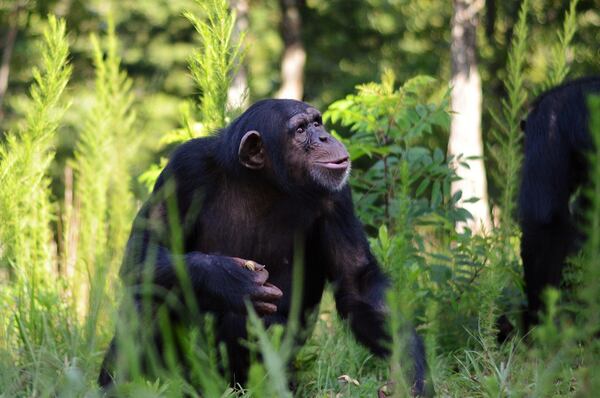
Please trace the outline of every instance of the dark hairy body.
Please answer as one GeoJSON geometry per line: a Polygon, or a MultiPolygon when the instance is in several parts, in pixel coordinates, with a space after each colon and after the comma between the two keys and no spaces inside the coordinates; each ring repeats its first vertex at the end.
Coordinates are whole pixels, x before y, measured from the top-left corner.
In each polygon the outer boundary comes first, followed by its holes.
{"type": "MultiPolygon", "coordinates": [[[[287,323],[290,311],[295,236],[302,238],[304,257],[300,325],[306,325],[308,315],[317,310],[326,282],[332,283],[338,312],[348,321],[357,339],[378,356],[388,355],[390,338],[385,324],[386,312],[384,292],[388,283],[371,252],[362,226],[354,213],[350,189],[347,183],[350,163],[346,149],[323,128],[319,112],[307,104],[291,100],[264,100],[257,103],[215,136],[191,140],[178,148],[159,177],[151,197],[139,212],[133,227],[122,269],[123,281],[133,290],[150,274],[151,284],[161,290],[177,294],[181,289],[175,265],[178,260],[185,266],[185,281],[191,286],[196,304],[200,310],[215,315],[217,340],[226,344],[228,356],[228,373],[234,382],[242,383],[246,380],[249,361],[248,351],[240,342],[246,335],[246,299],[252,304],[266,325],[287,323]],[[182,253],[176,254],[171,250],[170,203],[175,203],[183,242],[182,253]],[[253,270],[245,267],[250,259],[257,267],[253,270]]],[[[409,334],[414,394],[425,393],[425,362],[423,345],[413,330],[409,334]]],[[[98,380],[104,387],[113,383],[113,364],[119,352],[118,342],[113,340],[98,380]]],[[[169,310],[171,322],[185,325],[193,322],[186,311],[169,310]]],[[[162,346],[160,332],[155,332],[155,339],[159,352],[162,346]]]]}
{"type": "Polygon", "coordinates": [[[524,268],[525,284],[528,306],[524,314],[524,323],[526,330],[539,322],[539,313],[543,307],[542,291],[548,287],[560,288],[566,258],[578,250],[584,238],[581,228],[582,213],[587,207],[585,196],[579,194],[574,206],[570,206],[572,196],[588,181],[588,165],[585,154],[593,147],[588,124],[588,110],[586,99],[589,94],[600,94],[600,77],[586,77],[569,82],[545,92],[536,99],[523,127],[525,134],[525,153],[519,199],[519,218],[522,231],[521,252],[524,268]]]}

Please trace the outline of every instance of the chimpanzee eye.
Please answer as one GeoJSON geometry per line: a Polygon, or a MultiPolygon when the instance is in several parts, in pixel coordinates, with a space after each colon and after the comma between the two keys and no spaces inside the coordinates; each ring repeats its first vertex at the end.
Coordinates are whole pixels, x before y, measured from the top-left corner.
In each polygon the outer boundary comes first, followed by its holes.
{"type": "Polygon", "coordinates": [[[296,130],[297,135],[298,134],[301,134],[305,132],[304,128],[300,127],[296,130]]]}
{"type": "Polygon", "coordinates": [[[318,127],[320,125],[319,121],[316,121],[313,123],[314,127],[318,127]]]}

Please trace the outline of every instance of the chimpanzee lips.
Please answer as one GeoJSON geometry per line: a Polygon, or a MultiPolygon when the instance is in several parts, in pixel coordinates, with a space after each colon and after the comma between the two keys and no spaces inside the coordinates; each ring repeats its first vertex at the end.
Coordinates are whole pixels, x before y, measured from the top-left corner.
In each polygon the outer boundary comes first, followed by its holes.
{"type": "Polygon", "coordinates": [[[336,160],[319,161],[315,163],[317,163],[322,166],[326,168],[336,170],[340,170],[347,169],[349,165],[349,159],[348,157],[344,157],[336,160]]]}

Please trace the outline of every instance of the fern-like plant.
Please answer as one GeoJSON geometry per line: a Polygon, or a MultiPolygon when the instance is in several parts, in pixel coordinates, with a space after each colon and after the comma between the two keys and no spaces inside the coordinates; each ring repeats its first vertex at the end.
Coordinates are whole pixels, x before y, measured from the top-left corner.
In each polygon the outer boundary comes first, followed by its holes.
{"type": "Polygon", "coordinates": [[[3,249],[2,258],[5,265],[15,269],[23,270],[50,264],[51,254],[49,223],[53,215],[46,173],[55,153],[53,146],[56,132],[65,107],[60,101],[72,71],[67,60],[69,52],[64,22],[50,15],[41,48],[41,65],[33,69],[34,83],[30,89],[31,101],[26,110],[26,120],[18,130],[7,134],[7,140],[0,148],[0,212],[3,216],[3,221],[0,226],[0,239],[3,249]]]}
{"type": "MultiPolygon", "coordinates": [[[[201,42],[200,46],[189,59],[188,65],[199,92],[199,113],[197,118],[193,111],[193,106],[189,103],[183,103],[181,110],[181,127],[166,134],[160,141],[160,145],[174,145],[196,137],[205,136],[226,125],[228,121],[227,97],[229,88],[236,70],[242,62],[244,55],[240,48],[244,38],[244,31],[239,35],[237,41],[234,40],[235,13],[231,11],[226,0],[195,0],[204,12],[203,16],[198,16],[189,11],[183,14],[194,26],[201,42]]],[[[159,163],[152,166],[138,178],[150,191],[160,172],[166,164],[164,157],[159,163]]]]}
{"type": "Polygon", "coordinates": [[[567,57],[570,49],[570,45],[577,30],[576,7],[580,0],[571,0],[568,11],[566,12],[562,30],[557,33],[558,39],[552,48],[550,66],[547,80],[544,87],[546,89],[553,87],[561,83],[568,74],[570,68],[567,57]]]}
{"type": "Polygon", "coordinates": [[[227,94],[235,72],[236,66],[240,64],[240,44],[243,40],[243,31],[238,42],[234,43],[232,35],[235,23],[235,13],[230,11],[227,0],[196,0],[206,14],[200,19],[192,13],[186,11],[185,16],[194,26],[200,37],[201,45],[189,60],[189,68],[200,92],[200,119],[206,130],[211,131],[222,127],[226,124],[227,106],[227,94]]]}
{"type": "Polygon", "coordinates": [[[503,239],[508,238],[514,225],[513,218],[519,179],[519,173],[522,161],[522,133],[519,126],[524,113],[524,105],[527,100],[527,92],[524,86],[524,71],[528,47],[527,39],[529,29],[527,23],[527,17],[529,10],[529,0],[524,0],[521,6],[518,21],[515,27],[508,56],[506,81],[504,83],[508,98],[502,100],[500,114],[490,110],[490,114],[495,122],[495,127],[492,131],[493,145],[489,148],[489,152],[498,164],[498,169],[494,176],[501,189],[501,212],[500,225],[503,239]]]}
{"type": "MultiPolygon", "coordinates": [[[[74,169],[75,173],[75,197],[80,204],[77,248],[76,277],[71,280],[73,293],[79,297],[80,311],[84,311],[87,302],[87,335],[92,343],[101,300],[104,296],[105,280],[110,269],[114,272],[121,259],[133,213],[133,196],[130,189],[129,164],[140,140],[133,135],[132,127],[135,120],[135,114],[132,109],[133,97],[131,90],[131,81],[120,68],[120,59],[117,53],[118,46],[113,19],[109,16],[107,36],[101,39],[92,35],[93,57],[96,73],[95,91],[96,95],[94,106],[86,117],[75,151],[74,169]]],[[[68,242],[65,247],[72,247],[68,242]]]]}
{"type": "Polygon", "coordinates": [[[69,48],[66,36],[66,22],[49,15],[48,24],[44,30],[40,58],[40,65],[33,70],[34,82],[30,89],[31,101],[27,106],[25,121],[18,130],[8,133],[6,142],[0,147],[0,212],[2,219],[0,229],[1,265],[9,268],[19,290],[19,313],[17,317],[22,343],[27,345],[43,340],[43,310],[38,308],[38,300],[44,287],[51,286],[55,263],[55,253],[50,226],[50,222],[55,216],[49,188],[48,168],[55,154],[54,143],[56,132],[66,107],[61,100],[71,73],[71,68],[68,62],[69,48]]]}

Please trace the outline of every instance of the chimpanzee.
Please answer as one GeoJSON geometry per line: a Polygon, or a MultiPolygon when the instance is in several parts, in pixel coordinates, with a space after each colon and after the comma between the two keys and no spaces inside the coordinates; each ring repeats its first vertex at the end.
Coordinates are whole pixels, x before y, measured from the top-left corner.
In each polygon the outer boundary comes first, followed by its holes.
{"type": "MultiPolygon", "coordinates": [[[[307,315],[317,309],[327,280],[332,283],[338,312],[346,319],[358,340],[378,356],[387,356],[391,339],[385,325],[386,313],[384,294],[388,282],[371,252],[361,224],[354,213],[350,187],[347,183],[350,170],[349,156],[345,147],[324,129],[319,111],[305,103],[292,100],[263,100],[256,103],[228,126],[213,136],[190,140],[176,149],[157,181],[151,196],[137,215],[127,247],[121,275],[129,291],[139,291],[145,277],[149,278],[156,289],[165,292],[180,292],[184,283],[190,284],[199,311],[213,314],[217,339],[227,346],[228,370],[235,382],[242,383],[246,380],[249,361],[248,349],[239,341],[246,337],[246,300],[249,300],[266,325],[286,323],[290,312],[293,262],[295,237],[303,237],[303,292],[301,302],[301,324],[305,326],[307,315]],[[181,227],[181,255],[172,250],[174,218],[181,227]],[[183,269],[184,278],[179,278],[178,269],[183,269]],[[176,218],[169,211],[176,208],[176,218]]],[[[426,366],[422,342],[413,330],[409,342],[414,394],[424,395],[426,366]]],[[[99,378],[99,383],[104,386],[113,383],[112,371],[119,346],[118,339],[113,339],[99,378]]],[[[173,314],[170,320],[182,324],[190,323],[187,315],[173,314]]],[[[155,345],[161,349],[163,342],[157,332],[155,345]]]]}
{"type": "Polygon", "coordinates": [[[560,287],[566,257],[580,249],[583,236],[581,229],[581,214],[586,206],[584,195],[574,195],[586,183],[588,170],[586,153],[593,145],[588,129],[588,112],[586,100],[589,93],[600,93],[600,77],[588,77],[572,81],[547,91],[537,98],[522,128],[525,133],[525,153],[519,199],[519,217],[522,230],[521,253],[524,268],[525,284],[528,306],[524,314],[524,325],[527,330],[539,321],[538,317],[543,305],[542,292],[547,287],[560,287]]]}

